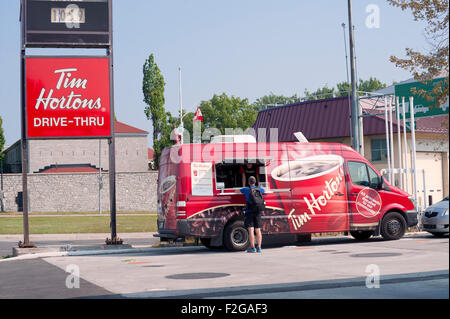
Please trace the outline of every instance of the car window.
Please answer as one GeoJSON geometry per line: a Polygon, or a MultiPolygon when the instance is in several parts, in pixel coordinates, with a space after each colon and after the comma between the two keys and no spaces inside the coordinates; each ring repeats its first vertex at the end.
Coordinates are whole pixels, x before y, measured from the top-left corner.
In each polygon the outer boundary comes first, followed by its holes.
{"type": "Polygon", "coordinates": [[[361,162],[348,162],[348,166],[351,180],[354,185],[369,186],[369,178],[367,172],[366,164],[361,162]]]}

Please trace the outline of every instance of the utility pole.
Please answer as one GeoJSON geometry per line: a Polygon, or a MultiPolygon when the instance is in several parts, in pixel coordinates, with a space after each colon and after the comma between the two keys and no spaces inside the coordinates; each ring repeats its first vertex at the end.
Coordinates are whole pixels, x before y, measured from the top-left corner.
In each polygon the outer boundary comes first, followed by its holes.
{"type": "Polygon", "coordinates": [[[350,82],[349,78],[348,61],[347,47],[345,32],[345,22],[341,24],[343,31],[344,39],[345,59],[346,63],[346,67],[347,83],[349,84],[348,91],[348,101],[349,115],[350,135],[350,141],[351,145],[353,145],[352,120],[352,115],[351,117],[352,110],[351,95],[350,82]]]}
{"type": "Polygon", "coordinates": [[[358,94],[356,86],[356,71],[354,55],[354,45],[353,26],[352,21],[351,0],[348,0],[348,4],[349,34],[350,56],[351,78],[351,89],[352,111],[353,140],[353,148],[357,151],[361,153],[362,147],[362,140],[360,124],[360,115],[358,101],[358,94]]]}
{"type": "Polygon", "coordinates": [[[184,140],[183,142],[184,130],[183,117],[182,96],[181,77],[181,67],[178,68],[179,72],[179,92],[180,110],[180,127],[179,125],[181,136],[180,144],[183,144],[184,140]]]}

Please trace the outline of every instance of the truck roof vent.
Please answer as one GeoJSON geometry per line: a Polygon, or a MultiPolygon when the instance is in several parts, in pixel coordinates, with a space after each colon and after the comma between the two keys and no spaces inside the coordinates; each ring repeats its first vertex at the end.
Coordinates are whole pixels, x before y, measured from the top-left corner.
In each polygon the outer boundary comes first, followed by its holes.
{"type": "Polygon", "coordinates": [[[308,141],[305,136],[304,136],[302,132],[296,132],[294,133],[293,133],[296,138],[297,138],[299,142],[304,143],[308,143],[308,141]]]}

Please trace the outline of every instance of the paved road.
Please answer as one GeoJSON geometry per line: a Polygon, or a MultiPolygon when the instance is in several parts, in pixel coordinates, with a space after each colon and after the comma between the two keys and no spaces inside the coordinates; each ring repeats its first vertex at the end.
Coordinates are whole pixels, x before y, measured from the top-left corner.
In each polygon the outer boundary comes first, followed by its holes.
{"type": "Polygon", "coordinates": [[[211,251],[201,247],[187,247],[155,250],[147,253],[92,256],[53,257],[30,260],[0,262],[0,298],[69,298],[74,297],[99,298],[225,298],[250,299],[271,298],[281,299],[296,298],[420,298],[449,298],[449,255],[448,238],[435,238],[425,233],[396,241],[386,241],[376,238],[363,242],[357,242],[347,237],[329,238],[314,238],[311,244],[278,246],[264,249],[261,254],[249,254],[242,252],[211,251]],[[68,274],[66,270],[74,265],[80,271],[80,288],[67,289],[65,285],[68,274]],[[367,288],[366,283],[376,287],[379,282],[379,288],[367,288]]]}

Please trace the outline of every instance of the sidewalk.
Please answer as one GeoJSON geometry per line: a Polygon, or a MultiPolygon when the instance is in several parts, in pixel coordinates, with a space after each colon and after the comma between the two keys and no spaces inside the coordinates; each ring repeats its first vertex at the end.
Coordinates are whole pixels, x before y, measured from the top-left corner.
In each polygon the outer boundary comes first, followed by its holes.
{"type": "MultiPolygon", "coordinates": [[[[30,234],[30,241],[55,240],[60,240],[64,241],[73,240],[94,240],[110,238],[112,233],[78,233],[74,234],[30,234]]],[[[129,233],[117,234],[121,239],[138,238],[154,238],[153,236],[154,232],[140,232],[136,233],[129,233]]],[[[23,234],[12,234],[10,235],[0,235],[0,242],[5,241],[16,241],[23,240],[23,234]]]]}
{"type": "Polygon", "coordinates": [[[9,235],[0,235],[0,261],[1,262],[12,258],[1,259],[4,256],[13,256],[17,258],[16,256],[31,255],[26,258],[35,258],[53,255],[82,254],[93,254],[116,253],[125,252],[130,250],[143,252],[152,249],[153,245],[159,243],[159,238],[153,236],[154,232],[142,232],[138,233],[118,233],[117,236],[123,240],[123,245],[105,245],[106,238],[111,238],[111,233],[66,234],[42,234],[30,235],[30,241],[36,245],[36,248],[18,248],[18,242],[24,240],[23,235],[19,234],[9,235]]]}

